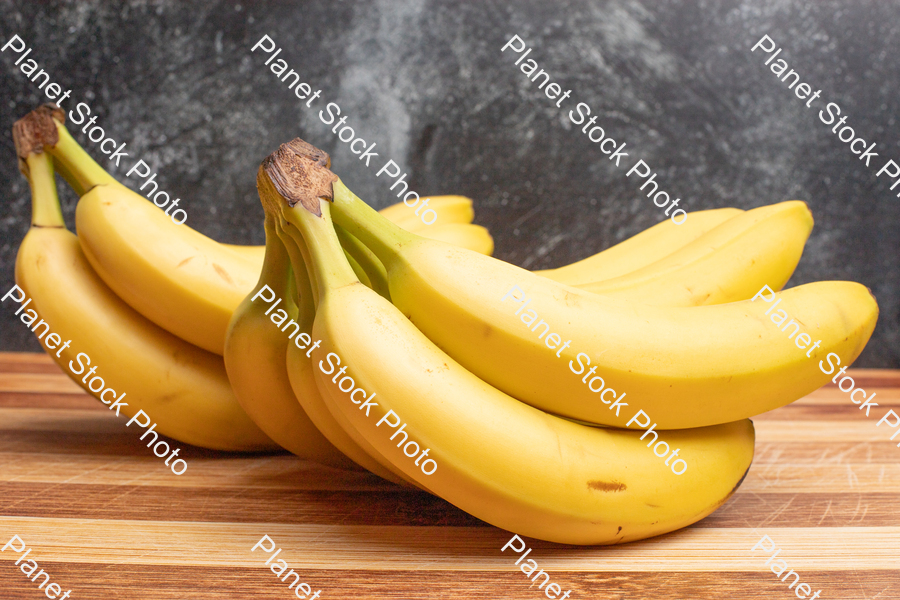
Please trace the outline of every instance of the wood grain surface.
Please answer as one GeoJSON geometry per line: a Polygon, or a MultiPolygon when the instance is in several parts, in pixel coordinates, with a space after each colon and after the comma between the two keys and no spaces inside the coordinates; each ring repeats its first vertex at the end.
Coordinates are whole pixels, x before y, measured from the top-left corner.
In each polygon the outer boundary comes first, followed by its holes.
{"type": "MultiPolygon", "coordinates": [[[[179,444],[191,468],[177,478],[107,408],[81,391],[44,355],[0,354],[0,546],[17,534],[32,550],[30,556],[74,599],[142,599],[297,598],[264,563],[268,555],[250,549],[265,534],[274,539],[282,557],[323,599],[546,598],[514,564],[517,556],[499,550],[512,535],[488,525],[431,495],[386,483],[373,476],[321,467],[286,455],[222,454],[179,444]]],[[[611,547],[572,547],[526,539],[533,558],[571,598],[788,599],[798,597],[764,564],[769,555],[750,548],[765,534],[775,541],[783,560],[822,598],[900,600],[900,439],[888,440],[893,431],[862,414],[843,392],[829,385],[790,406],[756,417],[757,445],[753,466],[739,491],[713,515],[689,528],[646,541],[611,547]]],[[[867,392],[877,391],[878,417],[891,407],[900,414],[900,372],[858,369],[850,373],[867,392]]],[[[20,556],[8,550],[0,554],[0,599],[46,598],[13,562],[20,556]]]]}

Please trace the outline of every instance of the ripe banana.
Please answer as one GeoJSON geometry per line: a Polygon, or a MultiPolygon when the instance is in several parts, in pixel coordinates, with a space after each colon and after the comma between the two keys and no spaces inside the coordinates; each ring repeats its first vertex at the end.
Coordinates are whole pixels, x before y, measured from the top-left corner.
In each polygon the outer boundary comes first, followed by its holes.
{"type": "MultiPolygon", "coordinates": [[[[254,289],[234,311],[226,336],[224,360],[228,376],[238,400],[257,425],[284,448],[303,458],[344,469],[363,467],[395,483],[403,483],[404,479],[381,465],[347,435],[323,405],[310,370],[299,364],[292,372],[293,377],[289,379],[286,364],[287,349],[294,346],[302,357],[299,341],[308,335],[312,325],[314,307],[309,280],[302,259],[290,237],[287,250],[279,234],[276,219],[265,214],[266,253],[259,281],[254,289]],[[297,254],[298,272],[292,274],[290,267],[290,254],[297,254]],[[302,407],[293,393],[292,382],[304,399],[302,407]],[[301,296],[295,280],[300,280],[301,296]],[[310,407],[309,416],[303,407],[310,407]]],[[[310,359],[297,357],[308,364],[310,359]]]]}
{"type": "Polygon", "coordinates": [[[816,323],[822,347],[810,359],[765,316],[763,307],[748,301],[688,308],[646,306],[624,303],[552,281],[504,262],[410,234],[388,223],[339,182],[334,185],[334,216],[336,223],[363,241],[386,266],[392,301],[424,334],[473,373],[516,398],[551,412],[597,424],[622,426],[633,411],[643,410],[663,429],[696,427],[738,420],[782,406],[818,388],[829,379],[817,366],[818,358],[835,351],[847,365],[858,356],[872,332],[878,312],[874,299],[865,287],[851,282],[829,282],[805,285],[778,294],[784,310],[808,324],[816,323]]]}
{"type": "MultiPolygon", "coordinates": [[[[76,223],[83,249],[92,266],[108,285],[132,307],[158,325],[184,339],[211,352],[223,354],[226,328],[234,310],[256,283],[261,267],[259,250],[236,250],[234,246],[223,245],[188,227],[174,224],[171,219],[141,196],[122,185],[102,169],[73,139],[62,123],[65,115],[43,107],[33,112],[54,124],[58,131],[58,143],[47,149],[62,166],[76,190],[86,190],[76,207],[76,223]]],[[[455,196],[432,203],[447,209],[446,221],[471,217],[471,200],[455,196]]],[[[405,207],[392,211],[396,216],[405,218],[411,210],[405,207]]]]}
{"type": "Polygon", "coordinates": [[[303,331],[296,322],[297,311],[290,288],[294,285],[289,270],[289,257],[276,232],[272,217],[265,218],[266,254],[259,281],[254,289],[235,310],[229,325],[225,345],[224,362],[228,377],[237,399],[248,415],[272,440],[299,457],[339,468],[356,468],[355,464],[329,442],[319,431],[293,396],[285,365],[285,357],[288,345],[299,332],[303,331]],[[279,311],[269,316],[276,299],[282,299],[279,311]]]}
{"type": "Polygon", "coordinates": [[[651,304],[659,306],[695,306],[726,303],[749,299],[764,286],[779,290],[786,284],[800,259],[804,246],[813,226],[812,216],[804,201],[789,201],[758,208],[739,214],[655,263],[616,278],[577,286],[584,290],[613,297],[619,301],[651,304]]]}
{"type": "Polygon", "coordinates": [[[170,218],[141,196],[125,187],[110,176],[78,145],[59,120],[54,120],[59,136],[58,142],[47,149],[74,177],[79,187],[89,190],[80,199],[76,208],[76,223],[81,245],[92,266],[111,289],[137,311],[155,323],[179,337],[211,352],[222,355],[226,328],[232,312],[254,286],[259,276],[261,264],[251,260],[188,227],[175,225],[170,218]]]}
{"type": "MultiPolygon", "coordinates": [[[[66,230],[59,207],[51,159],[48,155],[26,152],[23,158],[32,190],[34,207],[32,226],[20,246],[16,263],[16,282],[32,300],[31,307],[65,340],[72,340],[71,346],[57,353],[47,352],[70,377],[69,363],[84,352],[110,387],[129,394],[121,413],[132,416],[142,409],[157,423],[156,431],[186,443],[219,450],[269,450],[278,448],[245,414],[232,393],[221,358],[188,344],[147,320],[118,298],[91,269],[75,235],[66,230]]],[[[77,384],[97,398],[100,390],[92,391],[82,379],[73,377],[77,384]]]]}
{"type": "Polygon", "coordinates": [[[535,273],[560,282],[575,286],[614,278],[650,265],[695,240],[709,231],[743,212],[736,208],[721,208],[688,213],[688,219],[681,225],[675,225],[671,219],[667,219],[605,250],[584,259],[559,268],[535,271],[535,273]]]}
{"type": "Polygon", "coordinates": [[[493,240],[487,228],[478,225],[468,224],[451,223],[443,225],[438,225],[418,231],[409,230],[426,238],[464,247],[484,255],[490,256],[494,248],[493,240]]]}
{"type": "MultiPolygon", "coordinates": [[[[330,222],[328,202],[322,202],[317,218],[296,196],[298,188],[289,178],[290,169],[301,159],[293,145],[285,145],[262,165],[260,177],[269,177],[281,196],[296,206],[282,208],[283,219],[299,228],[305,239],[318,289],[313,338],[323,342],[312,354],[316,383],[332,410],[341,412],[359,434],[412,479],[467,512],[498,527],[545,540],[574,544],[608,544],[637,540],[681,528],[708,515],[730,496],[751,464],[754,439],[753,426],[748,420],[689,431],[667,432],[667,440],[689,457],[690,469],[677,476],[639,440],[640,432],[609,430],[580,425],[524,405],[483,382],[437,348],[390,303],[358,282],[347,264],[330,222]],[[361,411],[355,390],[364,390],[376,403],[361,411]],[[338,364],[346,368],[338,384],[331,376],[338,364]]],[[[318,185],[306,200],[318,201],[318,185]]]]}
{"type": "Polygon", "coordinates": [[[474,212],[471,199],[463,196],[453,195],[444,196],[429,196],[430,206],[438,215],[436,221],[430,225],[425,225],[414,209],[401,202],[391,205],[379,211],[382,215],[404,229],[421,234],[426,234],[435,228],[453,224],[470,224],[474,218],[474,212]]]}
{"type": "MultiPolygon", "coordinates": [[[[278,364],[286,371],[292,393],[289,397],[290,401],[297,402],[323,435],[336,447],[360,466],[389,481],[400,484],[416,485],[413,480],[380,456],[378,452],[351,428],[342,414],[330,411],[316,385],[313,373],[314,364],[306,354],[312,351],[310,341],[301,348],[299,344],[291,343],[287,345],[286,358],[278,364]]],[[[298,312],[296,319],[303,333],[311,334],[315,313],[314,294],[301,250],[305,251],[302,240],[296,241],[282,231],[279,226],[280,237],[293,265],[294,291],[298,296],[293,299],[298,312]]],[[[264,187],[266,182],[259,182],[264,187]]]]}

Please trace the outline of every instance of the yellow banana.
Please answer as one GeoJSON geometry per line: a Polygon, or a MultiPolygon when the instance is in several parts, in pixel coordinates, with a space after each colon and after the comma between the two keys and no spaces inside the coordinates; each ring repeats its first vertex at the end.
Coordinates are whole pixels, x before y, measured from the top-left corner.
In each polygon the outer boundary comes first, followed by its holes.
{"type": "MultiPolygon", "coordinates": [[[[118,298],[91,269],[75,236],[65,229],[56,192],[52,163],[49,155],[30,153],[23,157],[32,191],[34,208],[32,226],[19,248],[16,264],[16,281],[32,301],[29,308],[52,326],[53,331],[72,344],[56,352],[48,351],[54,361],[86,391],[99,398],[105,389],[89,389],[96,383],[73,375],[73,364],[85,369],[84,352],[102,383],[124,395],[125,405],[115,409],[130,417],[142,410],[157,424],[156,431],[186,443],[221,450],[270,450],[277,447],[245,414],[232,393],[221,358],[188,344],[147,320],[118,298]]],[[[102,402],[110,404],[109,395],[102,402]]]]}
{"type": "MultiPolygon", "coordinates": [[[[381,457],[377,451],[348,425],[343,415],[329,410],[316,385],[313,373],[313,364],[307,354],[312,352],[313,341],[302,343],[291,343],[287,345],[286,361],[280,363],[281,368],[285,368],[293,394],[289,398],[298,403],[323,435],[336,447],[356,463],[382,478],[395,483],[415,485],[414,481],[381,457]]],[[[300,331],[308,336],[311,331],[315,313],[314,294],[301,251],[306,251],[301,239],[297,241],[281,232],[282,242],[290,257],[294,272],[293,276],[298,296],[294,301],[298,309],[297,321],[301,327],[300,331]]],[[[259,182],[262,186],[268,182],[259,182]]]]}
{"type": "Polygon", "coordinates": [[[563,283],[575,286],[614,278],[647,266],[661,259],[743,212],[736,208],[721,208],[688,213],[688,219],[681,225],[675,225],[669,218],[611,247],[592,256],[559,268],[535,271],[535,273],[563,283]]]}
{"type": "Polygon", "coordinates": [[[385,221],[339,182],[334,185],[334,221],[364,242],[386,266],[392,301],[424,334],[476,375],[518,399],[548,411],[589,422],[622,427],[633,411],[643,410],[663,429],[695,427],[737,420],[776,408],[799,398],[823,385],[829,378],[818,368],[818,359],[833,351],[848,365],[859,355],[874,327],[878,308],[867,288],[852,282],[831,282],[806,285],[776,294],[782,309],[808,327],[821,343],[805,353],[763,313],[768,306],[748,301],[712,306],[676,308],[629,304],[553,281],[498,260],[407,233],[385,221]]]}
{"type": "Polygon", "coordinates": [[[789,201],[758,208],[739,214],[655,263],[616,278],[577,286],[584,290],[613,297],[622,302],[635,302],[664,306],[695,306],[726,303],[749,299],[764,286],[779,290],[786,284],[800,259],[804,246],[813,226],[812,216],[804,201],[789,201]]]}
{"type": "MultiPolygon", "coordinates": [[[[569,544],[609,544],[637,540],[681,528],[708,515],[730,496],[751,464],[754,439],[753,426],[748,420],[689,431],[666,432],[667,442],[677,446],[689,467],[677,475],[640,440],[640,432],[599,429],[574,423],[522,404],[478,379],[435,346],[390,303],[358,282],[345,260],[330,222],[328,202],[322,202],[318,217],[308,211],[308,202],[282,209],[283,218],[303,231],[319,293],[312,338],[323,342],[312,354],[316,383],[332,410],[343,414],[351,426],[399,469],[420,484],[478,518],[519,534],[569,544]],[[363,411],[362,397],[373,401],[363,411]]],[[[304,159],[293,154],[292,145],[286,145],[264,163],[260,177],[269,175],[280,195],[295,204],[298,188],[290,183],[290,167],[304,159]]],[[[319,187],[313,188],[310,200],[318,201],[319,187]]]]}
{"type": "Polygon", "coordinates": [[[468,249],[488,256],[492,254],[494,247],[493,240],[488,230],[484,227],[472,224],[448,224],[444,225],[438,225],[419,231],[414,232],[426,238],[464,247],[468,249]]]}
{"type": "Polygon", "coordinates": [[[261,265],[188,227],[176,225],[170,218],[141,196],[125,187],[110,176],[85,153],[59,121],[55,121],[59,137],[58,143],[47,148],[75,179],[78,186],[89,190],[79,200],[76,210],[76,223],[81,245],[93,268],[114,292],[142,315],[181,338],[211,352],[222,355],[226,328],[233,311],[253,287],[258,279],[261,265]]]}
{"type": "Polygon", "coordinates": [[[463,196],[452,195],[432,196],[427,198],[430,202],[429,207],[435,211],[437,215],[436,221],[429,225],[425,225],[420,216],[415,213],[424,207],[424,200],[416,206],[410,207],[402,202],[391,205],[379,211],[382,215],[404,229],[418,233],[427,232],[433,228],[449,224],[470,224],[474,218],[474,212],[471,199],[463,196]]]}
{"type": "Polygon", "coordinates": [[[297,311],[290,288],[293,284],[289,271],[289,257],[277,235],[271,218],[267,216],[265,222],[267,249],[259,281],[254,289],[235,310],[229,325],[225,346],[224,361],[228,377],[237,399],[248,415],[272,440],[299,457],[339,468],[354,468],[355,464],[329,442],[319,431],[293,396],[285,365],[287,346],[301,330],[297,321],[297,311]],[[269,316],[272,311],[279,303],[278,311],[269,316]]]}

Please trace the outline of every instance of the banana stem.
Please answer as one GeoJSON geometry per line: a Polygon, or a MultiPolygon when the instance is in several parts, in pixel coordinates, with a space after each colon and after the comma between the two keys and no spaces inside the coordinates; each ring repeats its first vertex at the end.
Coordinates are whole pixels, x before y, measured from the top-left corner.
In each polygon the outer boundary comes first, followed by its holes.
{"type": "Polygon", "coordinates": [[[266,238],[265,254],[259,281],[254,292],[260,289],[267,284],[273,291],[276,297],[284,298],[286,311],[291,314],[295,304],[293,296],[290,257],[277,231],[277,219],[273,216],[267,214],[264,223],[266,238]]]}
{"type": "Polygon", "coordinates": [[[36,227],[50,227],[65,228],[65,226],[57,191],[52,158],[45,152],[29,154],[25,159],[27,167],[27,178],[31,189],[32,199],[32,219],[31,226],[36,227]]]}
{"type": "Polygon", "coordinates": [[[339,179],[334,185],[334,208],[333,213],[335,223],[360,240],[377,256],[388,271],[395,260],[400,260],[399,251],[402,246],[411,241],[415,240],[417,236],[397,226],[370,207],[349,190],[339,179]]]}
{"type": "Polygon", "coordinates": [[[338,178],[326,168],[328,156],[297,138],[281,147],[265,159],[258,170],[257,185],[262,204],[267,213],[281,215],[282,230],[297,241],[298,245],[308,253],[307,269],[311,271],[315,284],[319,303],[329,290],[360,282],[347,260],[336,234],[330,216],[330,203],[321,199],[333,197],[332,183],[338,178]]]}
{"type": "Polygon", "coordinates": [[[96,186],[119,183],[89,155],[77,142],[71,135],[63,124],[54,117],[60,140],[53,146],[46,148],[60,165],[60,173],[80,196],[96,186]]]}
{"type": "Polygon", "coordinates": [[[311,281],[306,264],[309,259],[302,240],[296,240],[286,232],[280,223],[276,223],[277,234],[290,259],[292,270],[292,277],[294,285],[294,302],[298,308],[297,322],[303,328],[310,329],[314,320],[315,308],[318,303],[318,292],[314,287],[315,282],[311,281]]]}
{"type": "Polygon", "coordinates": [[[372,284],[367,272],[353,256],[347,252],[345,247],[344,254],[352,269],[361,283],[362,283],[368,287],[372,288],[372,284]]]}
{"type": "Polygon", "coordinates": [[[354,260],[364,272],[370,288],[386,299],[390,300],[390,296],[386,271],[379,259],[357,238],[339,226],[334,226],[339,240],[348,255],[348,259],[355,272],[359,273],[353,264],[354,260]]]}
{"type": "Polygon", "coordinates": [[[360,282],[345,255],[330,218],[329,202],[322,202],[320,218],[299,207],[285,208],[282,213],[285,220],[296,227],[286,231],[296,239],[298,229],[301,234],[310,258],[307,267],[312,271],[319,294],[320,303],[329,290],[360,282]]]}

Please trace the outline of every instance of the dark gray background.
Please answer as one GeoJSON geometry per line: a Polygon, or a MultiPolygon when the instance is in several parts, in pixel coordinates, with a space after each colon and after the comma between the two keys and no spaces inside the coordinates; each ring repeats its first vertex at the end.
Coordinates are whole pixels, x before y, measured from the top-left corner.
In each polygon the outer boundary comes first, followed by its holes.
{"type": "MultiPolygon", "coordinates": [[[[496,3],[388,1],[370,3],[114,2],[42,3],[1,1],[0,33],[4,43],[16,32],[35,49],[30,56],[74,94],[66,108],[87,101],[109,135],[154,165],[162,188],[177,193],[189,215],[188,224],[221,241],[262,244],[262,212],[254,189],[259,161],[283,142],[298,135],[332,153],[334,168],[355,192],[379,208],[393,202],[386,178],[363,166],[318,118],[321,100],[308,109],[263,65],[266,57],[249,49],[265,33],[277,40],[284,59],[329,101],[337,102],[362,138],[377,142],[378,162],[391,157],[407,170],[412,188],[424,194],[459,193],[476,199],[476,221],[491,228],[498,257],[531,269],[558,266],[601,250],[665,218],[637,189],[636,177],[626,178],[566,117],[578,101],[588,102],[611,137],[627,142],[630,162],[642,157],[659,173],[657,180],[689,210],[728,206],[750,208],[791,198],[808,201],[817,223],[791,285],[823,279],[853,279],[872,288],[882,310],[875,334],[856,366],[900,368],[900,204],[884,175],[878,180],[836,136],[762,64],[766,57],[749,49],[766,32],[784,49],[781,56],[828,100],[838,103],[859,135],[878,144],[879,160],[900,159],[896,117],[900,103],[900,3],[881,1],[526,2],[496,3]],[[515,33],[534,48],[531,56],[573,95],[559,110],[513,64],[515,57],[499,49],[515,33]]],[[[14,121],[45,100],[42,93],[19,71],[9,50],[0,56],[0,120],[2,124],[0,278],[4,292],[12,285],[15,250],[26,232],[30,214],[27,184],[18,173],[9,129],[14,121]]],[[[40,350],[7,303],[0,311],[0,350],[40,350]]],[[[75,198],[67,189],[63,206],[71,227],[75,198]]],[[[76,137],[99,159],[103,155],[80,132],[76,137]]],[[[137,180],[115,173],[132,188],[137,180]]]]}

